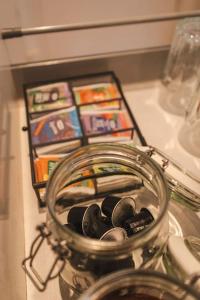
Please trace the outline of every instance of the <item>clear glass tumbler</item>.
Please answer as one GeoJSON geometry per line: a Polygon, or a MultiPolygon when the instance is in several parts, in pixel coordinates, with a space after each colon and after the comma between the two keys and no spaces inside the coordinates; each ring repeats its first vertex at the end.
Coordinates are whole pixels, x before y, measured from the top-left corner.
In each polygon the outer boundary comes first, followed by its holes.
{"type": "Polygon", "coordinates": [[[167,111],[174,114],[180,115],[184,115],[189,104],[192,96],[199,82],[200,52],[200,17],[194,18],[188,18],[178,23],[172,43],[164,72],[163,84],[162,89],[162,93],[160,99],[160,103],[163,108],[167,111]]]}
{"type": "Polygon", "coordinates": [[[185,150],[191,154],[195,156],[200,157],[200,83],[197,90],[192,99],[191,103],[188,108],[186,115],[185,121],[178,135],[178,139],[180,143],[185,150]]]}

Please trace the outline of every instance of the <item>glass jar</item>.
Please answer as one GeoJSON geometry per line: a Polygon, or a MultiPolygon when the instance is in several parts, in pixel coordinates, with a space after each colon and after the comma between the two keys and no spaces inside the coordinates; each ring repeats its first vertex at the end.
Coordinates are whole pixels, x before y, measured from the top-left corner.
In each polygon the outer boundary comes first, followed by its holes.
{"type": "Polygon", "coordinates": [[[196,285],[200,290],[200,238],[193,236],[182,237],[178,236],[173,236],[173,235],[169,237],[167,248],[163,256],[162,260],[162,264],[164,271],[173,276],[182,280],[187,280],[193,276],[194,274],[198,275],[199,279],[196,283],[196,285]]]}
{"type": "Polygon", "coordinates": [[[200,294],[189,286],[179,281],[164,274],[152,271],[147,270],[143,270],[135,271],[131,269],[127,269],[122,271],[116,272],[100,280],[83,294],[79,300],[176,300],[180,299],[189,300],[196,300],[200,299],[200,294]]]}
{"type": "Polygon", "coordinates": [[[194,211],[199,212],[200,210],[200,179],[193,174],[186,170],[187,169],[157,148],[150,146],[146,147],[139,147],[140,151],[145,151],[150,157],[160,165],[165,175],[170,192],[170,199],[175,201],[180,204],[194,211]]]}
{"type": "MultiPolygon", "coordinates": [[[[60,274],[67,286],[79,294],[85,290],[99,278],[107,273],[131,267],[135,269],[142,268],[156,268],[168,238],[168,216],[167,212],[169,196],[166,181],[160,166],[144,153],[137,149],[126,145],[105,143],[107,144],[94,144],[79,148],[60,163],[53,172],[48,182],[46,194],[46,201],[48,210],[46,227],[49,231],[41,230],[41,237],[47,236],[48,242],[51,238],[56,239],[56,243],[49,242],[54,252],[58,252],[58,257],[63,263],[60,274]],[[140,219],[139,216],[145,216],[146,212],[150,213],[152,220],[144,226],[144,219],[140,219]],[[130,223],[131,234],[126,234],[128,220],[136,216],[137,221],[130,223]],[[94,218],[95,208],[98,212],[96,218],[100,216],[104,223],[97,224],[94,218]],[[112,227],[108,235],[104,230],[105,224],[112,227]],[[116,199],[121,199],[116,205],[112,206],[116,199]],[[111,209],[111,213],[109,221],[109,213],[111,209]],[[124,223],[121,221],[125,218],[124,223]]],[[[45,289],[47,283],[41,283],[45,289]]],[[[31,274],[32,280],[36,274],[31,274]]],[[[26,258],[24,265],[28,262],[26,258]]]]}

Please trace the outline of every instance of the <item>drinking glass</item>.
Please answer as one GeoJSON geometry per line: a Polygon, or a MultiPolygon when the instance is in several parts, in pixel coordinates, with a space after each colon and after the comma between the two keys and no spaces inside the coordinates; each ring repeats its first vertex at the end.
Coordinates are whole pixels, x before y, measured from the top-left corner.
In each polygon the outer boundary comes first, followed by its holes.
{"type": "Polygon", "coordinates": [[[195,156],[200,157],[200,84],[199,84],[196,92],[192,98],[191,102],[186,112],[186,116],[185,121],[178,135],[178,139],[183,148],[190,153],[195,156]]]}
{"type": "Polygon", "coordinates": [[[163,108],[167,111],[174,114],[179,115],[184,115],[189,104],[192,96],[199,82],[198,70],[200,69],[200,16],[195,18],[188,18],[181,21],[177,26],[168,57],[164,72],[164,77],[162,83],[162,94],[160,98],[160,103],[163,108]]]}

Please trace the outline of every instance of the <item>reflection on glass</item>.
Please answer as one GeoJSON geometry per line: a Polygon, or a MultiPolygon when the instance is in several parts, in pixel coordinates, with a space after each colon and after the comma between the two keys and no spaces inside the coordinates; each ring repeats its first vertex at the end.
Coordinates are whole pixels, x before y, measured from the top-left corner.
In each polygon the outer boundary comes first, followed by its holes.
{"type": "Polygon", "coordinates": [[[178,136],[179,141],[182,146],[186,151],[195,156],[200,157],[200,83],[197,90],[197,91],[193,97],[191,105],[188,107],[188,111],[186,115],[186,119],[184,124],[181,129],[178,136]]]}
{"type": "Polygon", "coordinates": [[[163,88],[163,94],[160,100],[161,106],[166,110],[171,113],[179,115],[184,115],[189,104],[192,96],[197,87],[199,80],[198,71],[200,64],[200,57],[199,53],[200,49],[200,18],[199,17],[195,18],[188,18],[178,23],[167,61],[166,66],[164,71],[163,88]]]}

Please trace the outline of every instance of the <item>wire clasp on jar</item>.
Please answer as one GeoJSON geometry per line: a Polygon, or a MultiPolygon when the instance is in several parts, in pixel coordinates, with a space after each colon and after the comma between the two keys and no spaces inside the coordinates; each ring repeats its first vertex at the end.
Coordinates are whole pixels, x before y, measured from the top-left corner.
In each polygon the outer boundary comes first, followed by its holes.
{"type": "Polygon", "coordinates": [[[66,261],[66,257],[69,257],[70,253],[69,249],[67,247],[66,241],[59,241],[52,238],[52,232],[48,229],[46,223],[41,223],[43,224],[38,225],[36,229],[39,233],[31,245],[30,252],[29,256],[22,261],[22,266],[25,272],[28,276],[32,282],[39,291],[44,291],[49,281],[56,278],[63,270],[65,266],[66,261]],[[42,245],[45,240],[46,240],[48,244],[56,255],[56,256],[45,278],[43,279],[35,268],[34,265],[34,260],[40,249],[42,245]],[[58,268],[57,272],[54,274],[55,269],[60,262],[62,262],[58,268]]]}

